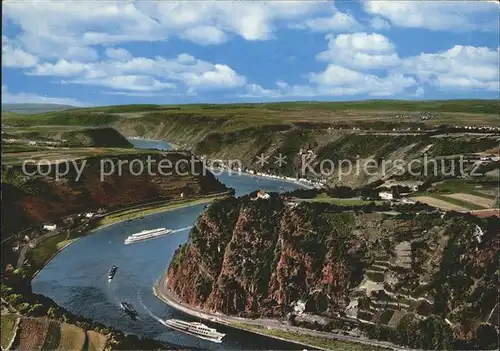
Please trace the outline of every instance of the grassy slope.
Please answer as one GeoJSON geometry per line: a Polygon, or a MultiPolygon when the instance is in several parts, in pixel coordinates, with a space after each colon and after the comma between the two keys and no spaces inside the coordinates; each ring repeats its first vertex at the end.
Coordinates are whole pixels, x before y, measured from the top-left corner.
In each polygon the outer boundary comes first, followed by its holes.
{"type": "Polygon", "coordinates": [[[11,341],[14,336],[16,332],[16,328],[18,316],[13,314],[1,315],[1,345],[2,349],[6,349],[10,345],[11,341]]]}
{"type": "Polygon", "coordinates": [[[275,329],[269,329],[246,323],[233,323],[234,326],[240,328],[258,332],[264,334],[306,344],[328,350],[335,350],[358,351],[364,350],[367,351],[384,350],[386,349],[366,345],[341,341],[328,338],[296,333],[297,332],[286,331],[275,329]]]}
{"type": "Polygon", "coordinates": [[[311,199],[303,199],[302,201],[331,203],[342,206],[360,206],[368,204],[374,202],[381,205],[382,201],[372,201],[357,199],[352,199],[336,198],[330,197],[325,194],[322,193],[311,199]]]}
{"type": "Polygon", "coordinates": [[[194,198],[177,201],[170,201],[167,203],[158,205],[148,206],[130,210],[125,210],[105,217],[99,220],[98,227],[107,226],[121,221],[130,220],[155,213],[163,212],[172,210],[184,207],[207,203],[224,197],[226,195],[214,196],[210,196],[204,197],[193,199],[194,198]]]}

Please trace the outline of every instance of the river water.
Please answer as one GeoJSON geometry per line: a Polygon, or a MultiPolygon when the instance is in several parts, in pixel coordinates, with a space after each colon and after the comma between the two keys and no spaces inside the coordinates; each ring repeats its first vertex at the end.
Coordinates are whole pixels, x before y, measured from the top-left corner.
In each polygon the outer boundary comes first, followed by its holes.
{"type": "MultiPolygon", "coordinates": [[[[152,288],[155,282],[166,270],[176,248],[188,240],[189,229],[181,230],[193,225],[196,219],[204,211],[204,205],[196,205],[166,212],[154,214],[131,222],[121,222],[97,231],[93,234],[82,238],[58,254],[37,276],[32,283],[33,291],[47,296],[77,315],[84,316],[126,332],[157,339],[184,348],[195,348],[211,350],[221,350],[298,349],[296,345],[279,341],[223,326],[216,326],[219,331],[227,334],[222,343],[218,344],[203,340],[169,329],[160,323],[157,319],[176,318],[192,321],[195,319],[166,305],[153,295],[152,288]],[[171,235],[131,245],[124,245],[124,240],[128,236],[140,230],[164,227],[180,230],[171,235]],[[139,320],[133,321],[119,308],[120,301],[130,302],[139,313],[139,320]],[[112,264],[120,267],[112,282],[108,284],[107,273],[112,264]]],[[[270,191],[286,191],[295,189],[300,186],[287,182],[244,175],[231,175],[224,173],[217,177],[229,187],[234,187],[237,197],[259,189],[270,191]]],[[[147,140],[130,140],[138,148],[171,149],[167,142],[147,140]]]]}

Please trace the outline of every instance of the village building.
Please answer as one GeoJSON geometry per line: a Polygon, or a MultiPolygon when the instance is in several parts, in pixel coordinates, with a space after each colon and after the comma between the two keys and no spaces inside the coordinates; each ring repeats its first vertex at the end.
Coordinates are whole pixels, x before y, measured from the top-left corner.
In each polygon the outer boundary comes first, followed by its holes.
{"type": "Polygon", "coordinates": [[[52,231],[56,230],[57,226],[58,225],[52,224],[45,224],[44,226],[43,224],[43,229],[48,231],[52,231]]]}
{"type": "Polygon", "coordinates": [[[379,192],[379,197],[383,200],[392,200],[393,198],[393,193],[391,192],[385,191],[381,191],[383,192],[379,192]]]}
{"type": "Polygon", "coordinates": [[[261,190],[259,190],[259,192],[258,190],[255,198],[253,198],[253,200],[264,199],[269,199],[270,197],[271,196],[267,193],[261,190]]]}

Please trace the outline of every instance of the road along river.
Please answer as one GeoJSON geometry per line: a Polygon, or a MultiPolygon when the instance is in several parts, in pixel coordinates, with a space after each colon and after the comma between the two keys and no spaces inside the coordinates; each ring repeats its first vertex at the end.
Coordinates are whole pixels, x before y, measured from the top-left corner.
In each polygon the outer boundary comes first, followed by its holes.
{"type": "MultiPolygon", "coordinates": [[[[72,312],[127,332],[160,340],[185,348],[218,349],[232,350],[239,349],[301,349],[297,345],[279,341],[228,327],[216,326],[219,331],[227,334],[221,345],[212,343],[169,329],[160,323],[158,319],[177,318],[192,321],[196,319],[166,305],[153,295],[152,288],[155,282],[165,271],[176,248],[187,241],[189,229],[179,230],[167,236],[131,245],[124,245],[125,237],[142,230],[163,227],[174,229],[188,228],[193,225],[196,219],[204,211],[204,205],[200,204],[151,215],[128,222],[121,222],[99,230],[91,235],[83,237],[65,249],[46,265],[32,282],[33,292],[48,296],[72,312]],[[133,322],[120,309],[120,300],[131,303],[139,313],[139,320],[133,322]],[[120,268],[112,282],[108,284],[107,273],[112,265],[116,265],[120,268]]],[[[270,191],[286,191],[296,189],[298,185],[278,180],[241,175],[230,175],[225,173],[217,177],[225,184],[235,189],[237,197],[259,189],[270,191]]],[[[169,149],[169,144],[159,141],[131,140],[137,147],[148,148],[169,149]]]]}

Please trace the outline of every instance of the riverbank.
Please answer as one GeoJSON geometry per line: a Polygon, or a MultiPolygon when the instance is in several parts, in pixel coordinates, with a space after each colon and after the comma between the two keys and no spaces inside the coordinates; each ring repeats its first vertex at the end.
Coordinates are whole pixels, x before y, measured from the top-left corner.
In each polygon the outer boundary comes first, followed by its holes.
{"type": "Polygon", "coordinates": [[[153,292],[156,297],[171,307],[197,318],[261,335],[283,341],[300,345],[308,348],[330,350],[343,350],[358,351],[392,349],[397,350],[402,349],[393,344],[388,343],[336,334],[316,331],[304,328],[296,327],[283,323],[275,319],[251,319],[239,317],[229,316],[219,313],[210,313],[193,307],[181,302],[179,298],[168,289],[168,279],[166,273],[155,282],[153,288],[153,292]]]}
{"type": "Polygon", "coordinates": [[[324,185],[320,183],[315,183],[310,181],[306,179],[299,179],[291,177],[280,176],[258,172],[250,172],[242,170],[232,170],[226,167],[222,168],[216,168],[205,165],[205,167],[213,173],[214,171],[218,173],[213,175],[217,176],[220,175],[218,172],[223,171],[232,174],[243,175],[256,178],[269,179],[285,182],[301,186],[308,189],[320,188],[324,185]]]}
{"type": "Polygon", "coordinates": [[[145,205],[137,208],[125,209],[115,212],[97,219],[91,230],[68,233],[48,234],[47,237],[38,239],[35,247],[31,249],[32,256],[42,258],[36,261],[35,271],[29,280],[33,280],[45,266],[57,256],[62,251],[83,237],[117,223],[158,213],[166,212],[182,208],[211,202],[224,197],[230,195],[229,191],[208,196],[177,200],[168,200],[160,203],[156,202],[150,205],[145,205]],[[50,240],[59,238],[57,236],[64,236],[64,240],[50,240]],[[80,235],[74,237],[74,233],[79,233],[80,235]]]}
{"type": "MultiPolygon", "coordinates": [[[[128,137],[127,139],[130,141],[139,141],[154,142],[158,142],[167,143],[170,147],[171,148],[167,151],[174,151],[183,149],[181,145],[167,141],[155,139],[151,139],[139,137],[133,136],[135,137],[128,137]]],[[[160,149],[165,151],[168,149],[160,149]]],[[[142,148],[137,148],[140,149],[142,148]]]]}
{"type": "Polygon", "coordinates": [[[224,192],[203,196],[199,196],[191,198],[182,199],[168,200],[138,207],[121,210],[105,216],[99,219],[97,225],[91,230],[94,231],[99,230],[114,224],[128,220],[132,220],[138,218],[158,213],[165,212],[195,205],[208,203],[231,195],[231,191],[224,192]]]}

